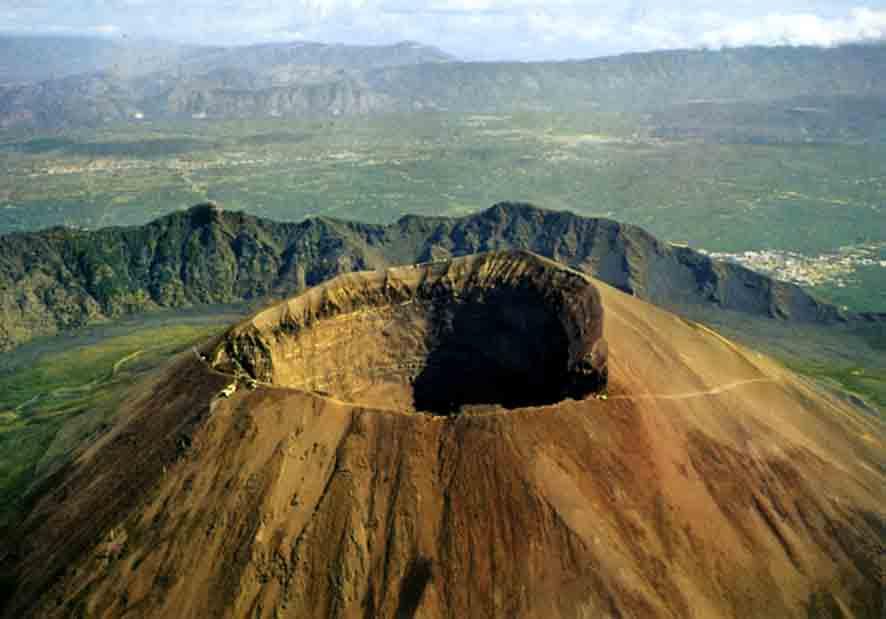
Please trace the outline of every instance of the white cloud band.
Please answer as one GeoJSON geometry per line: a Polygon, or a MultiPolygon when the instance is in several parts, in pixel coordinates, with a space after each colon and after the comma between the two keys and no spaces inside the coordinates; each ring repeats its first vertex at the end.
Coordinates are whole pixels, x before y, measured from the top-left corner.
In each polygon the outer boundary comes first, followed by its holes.
{"type": "Polygon", "coordinates": [[[757,45],[806,45],[831,46],[853,42],[873,41],[886,39],[886,11],[878,11],[865,8],[854,8],[847,17],[826,19],[813,14],[771,14],[755,19],[742,20],[724,27],[703,33],[700,43],[713,47],[757,45]]]}
{"type": "Polygon", "coordinates": [[[858,41],[886,40],[886,0],[870,0],[872,6],[847,9],[840,0],[748,0],[731,6],[711,0],[563,0],[72,0],[61,9],[56,0],[7,0],[7,11],[0,11],[0,30],[35,32],[71,32],[160,36],[193,42],[233,44],[300,38],[318,41],[379,44],[408,39],[433,44],[467,59],[546,59],[586,57],[640,50],[757,45],[814,45],[829,46],[858,41]]]}

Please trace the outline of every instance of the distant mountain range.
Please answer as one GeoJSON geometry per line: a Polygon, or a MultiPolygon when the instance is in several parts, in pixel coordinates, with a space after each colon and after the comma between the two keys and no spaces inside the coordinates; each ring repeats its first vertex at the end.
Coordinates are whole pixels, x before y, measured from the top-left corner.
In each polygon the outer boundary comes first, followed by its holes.
{"type": "Polygon", "coordinates": [[[0,84],[23,83],[32,83],[109,70],[116,66],[122,68],[132,67],[136,72],[146,73],[163,68],[187,55],[188,51],[196,48],[145,41],[136,42],[125,39],[118,40],[100,37],[48,36],[26,36],[0,35],[0,84]]]}
{"type": "Polygon", "coordinates": [[[52,128],[91,125],[124,120],[166,118],[234,117],[366,113],[390,106],[381,94],[371,92],[363,77],[366,72],[382,68],[448,62],[454,58],[430,46],[408,41],[388,46],[354,46],[301,42],[256,45],[240,47],[174,45],[162,42],[63,37],[0,37],[0,128],[52,128]]]}
{"type": "Polygon", "coordinates": [[[0,83],[19,82],[37,82],[63,78],[81,74],[107,72],[123,79],[147,75],[160,71],[178,74],[208,73],[218,69],[258,71],[285,66],[328,66],[346,69],[364,69],[412,64],[452,61],[453,57],[433,47],[410,41],[384,46],[366,46],[304,42],[274,43],[245,46],[202,46],[177,44],[160,40],[94,37],[52,36],[22,36],[0,35],[0,83]]]}
{"type": "Polygon", "coordinates": [[[11,348],[35,336],[52,334],[110,318],[156,309],[268,299],[286,296],[346,272],[429,261],[499,249],[527,249],[590,274],[623,291],[672,310],[689,306],[732,310],[750,315],[831,324],[852,318],[815,299],[795,285],[777,281],[737,265],[713,260],[691,249],[661,242],[640,228],[606,219],[584,218],[571,213],[544,210],[526,204],[504,203],[465,218],[404,217],[387,227],[322,218],[310,219],[300,223],[281,223],[204,205],[167,216],[143,226],[104,229],[93,232],[56,228],[37,233],[0,236],[0,350],[11,348]]]}
{"type": "Polygon", "coordinates": [[[530,63],[461,62],[434,48],[411,42],[389,46],[367,47],[305,43],[270,44],[244,47],[195,47],[85,39],[0,37],[0,128],[53,129],[131,120],[217,118],[315,117],[423,110],[485,112],[590,109],[660,111],[672,106],[710,102],[769,102],[813,96],[886,97],[886,45],[854,45],[829,49],[791,47],[651,52],[582,61],[530,63]]]}

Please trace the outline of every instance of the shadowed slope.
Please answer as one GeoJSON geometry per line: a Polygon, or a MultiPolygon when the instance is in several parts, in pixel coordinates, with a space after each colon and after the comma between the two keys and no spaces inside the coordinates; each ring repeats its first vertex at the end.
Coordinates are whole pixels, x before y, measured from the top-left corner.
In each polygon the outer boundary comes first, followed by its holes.
{"type": "MultiPolygon", "coordinates": [[[[190,354],[173,362],[165,373],[132,394],[120,424],[59,477],[58,486],[38,503],[7,563],[20,582],[4,616],[177,617],[394,617],[534,616],[721,617],[808,617],[830,607],[854,617],[877,617],[886,503],[882,423],[836,400],[762,356],[596,281],[606,318],[603,334],[610,347],[608,399],[565,400],[555,405],[447,417],[384,411],[278,385],[240,388],[228,399],[216,394],[232,380],[190,354]]],[[[223,343],[218,339],[202,349],[208,355],[223,343]]]]}

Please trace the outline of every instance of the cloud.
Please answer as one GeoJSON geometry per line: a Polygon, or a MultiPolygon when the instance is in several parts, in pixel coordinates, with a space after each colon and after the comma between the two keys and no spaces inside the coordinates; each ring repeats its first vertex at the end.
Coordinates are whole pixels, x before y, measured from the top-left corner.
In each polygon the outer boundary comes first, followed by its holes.
{"type": "Polygon", "coordinates": [[[92,29],[95,33],[105,35],[110,35],[118,33],[121,29],[117,26],[112,24],[102,24],[93,27],[92,29]]]}
{"type": "Polygon", "coordinates": [[[528,30],[538,38],[547,42],[567,40],[594,41],[601,40],[612,34],[615,25],[610,19],[603,17],[598,18],[576,14],[559,14],[544,10],[537,10],[530,12],[526,19],[528,30]]]}
{"type": "Polygon", "coordinates": [[[835,45],[848,42],[886,39],[886,0],[868,0],[868,6],[848,9],[843,0],[741,0],[732,3],[710,0],[141,0],[1,0],[7,13],[0,11],[0,29],[23,32],[58,31],[94,34],[160,37],[196,43],[233,44],[297,39],[360,44],[386,44],[408,39],[435,45],[466,59],[506,59],[529,60],[587,57],[641,50],[751,45],[835,45]]]}
{"type": "Polygon", "coordinates": [[[886,11],[879,11],[866,8],[856,8],[851,10],[847,17],[826,19],[810,13],[787,14],[769,14],[761,18],[738,21],[727,26],[706,32],[701,37],[701,43],[711,47],[732,47],[750,45],[804,45],[831,46],[853,42],[873,41],[886,39],[886,11]]]}

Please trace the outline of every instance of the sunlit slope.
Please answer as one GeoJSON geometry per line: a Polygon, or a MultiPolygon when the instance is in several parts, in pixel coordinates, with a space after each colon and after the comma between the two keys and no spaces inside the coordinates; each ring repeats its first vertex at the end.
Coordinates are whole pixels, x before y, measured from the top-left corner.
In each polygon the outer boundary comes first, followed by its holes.
{"type": "MultiPolygon", "coordinates": [[[[242,386],[229,398],[217,397],[233,378],[213,370],[192,351],[172,361],[166,373],[132,390],[120,423],[66,471],[58,487],[39,502],[6,560],[19,582],[5,616],[65,616],[78,612],[90,617],[319,616],[478,616],[793,617],[830,616],[877,617],[885,503],[883,425],[824,393],[768,359],[596,281],[601,296],[609,355],[609,393],[545,406],[507,410],[492,406],[455,417],[384,411],[308,392],[270,385],[242,386]]],[[[347,295],[349,276],[329,283],[347,295]]],[[[201,349],[206,354],[219,345],[217,338],[201,349]]]]}

